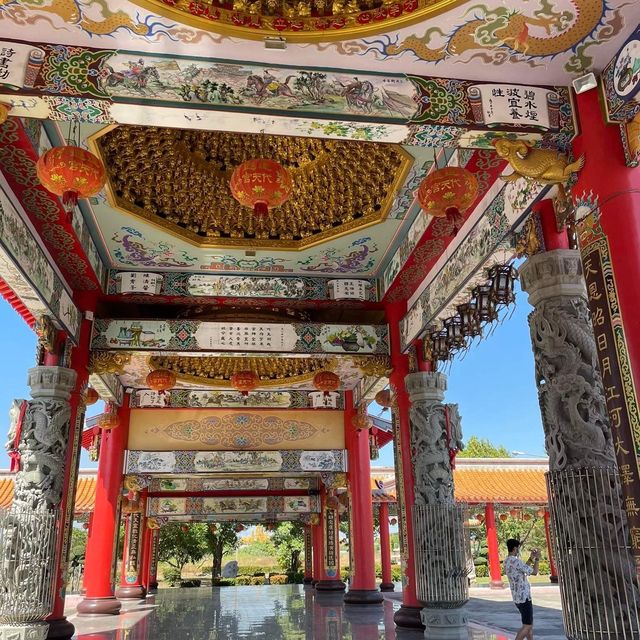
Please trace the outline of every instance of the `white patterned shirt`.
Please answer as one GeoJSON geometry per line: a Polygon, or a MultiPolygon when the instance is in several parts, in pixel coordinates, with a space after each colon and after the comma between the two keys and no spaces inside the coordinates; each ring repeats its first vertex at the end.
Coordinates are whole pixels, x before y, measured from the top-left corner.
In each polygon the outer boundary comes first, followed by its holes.
{"type": "Polygon", "coordinates": [[[527,577],[533,573],[533,568],[517,557],[509,555],[504,561],[504,569],[505,573],[508,578],[514,603],[519,604],[531,599],[531,595],[530,586],[527,577]]]}

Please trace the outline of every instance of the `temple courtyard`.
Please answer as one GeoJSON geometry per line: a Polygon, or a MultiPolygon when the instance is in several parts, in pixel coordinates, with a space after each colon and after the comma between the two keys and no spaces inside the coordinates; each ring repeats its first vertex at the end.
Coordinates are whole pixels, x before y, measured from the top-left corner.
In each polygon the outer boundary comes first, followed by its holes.
{"type": "MultiPolygon", "coordinates": [[[[83,618],[74,615],[78,596],[68,596],[67,601],[67,615],[76,627],[78,640],[186,640],[193,638],[212,640],[343,640],[418,640],[424,636],[421,631],[396,628],[392,615],[400,608],[402,593],[386,593],[382,606],[374,607],[344,605],[342,594],[318,596],[313,588],[298,585],[264,586],[184,589],[162,589],[154,596],[149,596],[146,600],[128,604],[124,612],[115,617],[83,618]]],[[[512,603],[508,589],[495,590],[484,587],[470,589],[470,599],[467,607],[470,619],[469,640],[513,640],[519,627],[519,617],[512,603]]],[[[532,587],[534,606],[534,629],[536,636],[545,640],[560,640],[566,637],[563,632],[559,589],[554,585],[532,587]]]]}

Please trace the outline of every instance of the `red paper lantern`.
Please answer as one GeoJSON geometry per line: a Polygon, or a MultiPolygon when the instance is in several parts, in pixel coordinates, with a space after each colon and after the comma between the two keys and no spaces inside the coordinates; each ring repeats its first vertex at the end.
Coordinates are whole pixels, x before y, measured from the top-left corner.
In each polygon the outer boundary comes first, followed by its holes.
{"type": "Polygon", "coordinates": [[[80,197],[85,198],[95,195],[102,189],[106,181],[105,169],[100,159],[90,152],[75,146],[68,145],[52,148],[43,154],[39,159],[36,166],[37,176],[44,187],[52,193],[62,197],[62,203],[67,214],[71,215],[80,197]]]}
{"type": "Polygon", "coordinates": [[[248,396],[248,393],[258,386],[259,378],[252,370],[244,370],[236,373],[232,375],[230,381],[234,388],[241,392],[243,396],[248,396]]]}
{"type": "Polygon", "coordinates": [[[230,185],[231,191],[234,197],[240,204],[253,209],[256,215],[266,215],[269,209],[281,206],[290,198],[293,188],[292,178],[288,170],[274,160],[266,159],[253,159],[243,163],[236,168],[231,176],[230,185]]]}
{"type": "Polygon", "coordinates": [[[118,427],[119,425],[119,418],[117,414],[110,411],[101,415],[98,420],[98,426],[103,430],[108,431],[118,427]]]}
{"type": "Polygon", "coordinates": [[[517,509],[513,508],[509,511],[509,515],[514,518],[518,516],[519,512],[517,509]]]}
{"type": "Polygon", "coordinates": [[[328,371],[320,371],[314,376],[313,381],[314,385],[318,390],[323,391],[325,396],[328,396],[330,392],[336,391],[340,387],[341,381],[339,376],[332,372],[328,371]]]}
{"type": "Polygon", "coordinates": [[[530,521],[532,517],[530,514],[526,513],[523,516],[523,520],[526,521],[530,521]]]}
{"type": "Polygon", "coordinates": [[[99,399],[99,395],[97,391],[92,387],[88,387],[85,394],[85,405],[89,406],[95,404],[99,399]]]}
{"type": "Polygon", "coordinates": [[[457,229],[455,217],[469,208],[477,198],[479,187],[478,182],[474,174],[462,167],[445,167],[429,174],[422,182],[418,190],[418,199],[425,212],[435,217],[448,217],[454,220],[454,233],[457,229]]]}
{"type": "Polygon", "coordinates": [[[375,395],[375,402],[386,410],[392,406],[392,397],[391,393],[389,389],[385,389],[380,391],[375,395]]]}
{"type": "Polygon", "coordinates": [[[150,389],[154,390],[163,394],[168,390],[174,387],[176,383],[176,376],[172,371],[165,369],[157,369],[149,373],[146,378],[146,382],[150,389]]]}

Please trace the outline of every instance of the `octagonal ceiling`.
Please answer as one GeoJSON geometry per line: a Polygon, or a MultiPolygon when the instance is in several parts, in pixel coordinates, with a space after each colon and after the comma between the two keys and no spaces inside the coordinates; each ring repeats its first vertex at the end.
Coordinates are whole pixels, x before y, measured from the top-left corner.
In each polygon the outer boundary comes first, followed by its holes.
{"type": "Polygon", "coordinates": [[[413,163],[413,158],[398,145],[267,135],[130,126],[103,129],[91,140],[108,170],[107,197],[110,205],[119,210],[141,218],[199,247],[234,247],[300,250],[364,228],[386,219],[397,191],[413,163]],[[258,216],[235,200],[228,184],[234,169],[243,162],[254,158],[270,158],[278,161],[291,172],[294,188],[291,199],[265,216],[258,216]]]}

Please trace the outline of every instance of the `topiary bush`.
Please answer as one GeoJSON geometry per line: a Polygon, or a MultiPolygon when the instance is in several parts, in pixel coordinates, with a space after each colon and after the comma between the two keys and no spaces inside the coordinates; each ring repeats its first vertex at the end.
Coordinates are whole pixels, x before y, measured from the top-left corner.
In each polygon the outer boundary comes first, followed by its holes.
{"type": "Polygon", "coordinates": [[[188,580],[181,580],[180,583],[180,588],[187,588],[200,587],[201,585],[201,580],[199,579],[190,579],[188,580]]]}
{"type": "Polygon", "coordinates": [[[281,585],[289,583],[289,576],[284,574],[270,574],[270,584],[275,585],[281,585]]]}
{"type": "Polygon", "coordinates": [[[246,576],[242,575],[235,578],[235,585],[238,586],[246,586],[251,584],[251,580],[254,579],[250,576],[246,576]]]}
{"type": "Polygon", "coordinates": [[[488,567],[485,563],[485,565],[478,565],[475,567],[476,575],[477,578],[486,578],[489,574],[488,567]]]}
{"type": "Polygon", "coordinates": [[[391,569],[392,579],[393,582],[401,582],[402,580],[402,573],[401,566],[399,565],[392,565],[391,569]]]}
{"type": "Polygon", "coordinates": [[[175,568],[169,567],[163,568],[163,576],[164,580],[170,587],[174,587],[180,582],[181,578],[181,572],[175,568]]]}
{"type": "Polygon", "coordinates": [[[212,581],[212,586],[219,587],[229,586],[233,586],[236,582],[232,579],[228,579],[214,578],[212,581]]]}
{"type": "Polygon", "coordinates": [[[265,584],[265,580],[264,575],[262,576],[254,576],[250,577],[250,585],[256,586],[265,584]]]}

